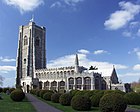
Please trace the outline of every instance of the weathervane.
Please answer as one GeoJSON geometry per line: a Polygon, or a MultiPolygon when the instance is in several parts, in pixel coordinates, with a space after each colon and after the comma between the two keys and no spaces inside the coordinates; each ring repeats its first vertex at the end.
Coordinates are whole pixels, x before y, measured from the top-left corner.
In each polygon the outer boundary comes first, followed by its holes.
{"type": "Polygon", "coordinates": [[[34,15],[32,13],[32,19],[31,17],[30,22],[34,22],[34,15]]]}

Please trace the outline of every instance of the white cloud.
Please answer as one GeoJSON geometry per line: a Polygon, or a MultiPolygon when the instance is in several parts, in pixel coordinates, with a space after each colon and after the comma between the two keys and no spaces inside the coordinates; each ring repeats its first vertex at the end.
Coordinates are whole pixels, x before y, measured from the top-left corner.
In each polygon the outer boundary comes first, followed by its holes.
{"type": "Polygon", "coordinates": [[[121,74],[120,73],[120,77],[129,77],[140,76],[140,73],[134,73],[136,72],[133,73],[132,71],[131,73],[121,74]]]}
{"type": "Polygon", "coordinates": [[[103,50],[98,50],[94,51],[94,53],[95,55],[109,53],[107,51],[103,50]]]}
{"type": "Polygon", "coordinates": [[[134,18],[140,11],[140,5],[134,4],[130,2],[121,1],[123,2],[119,2],[119,7],[120,5],[121,10],[116,11],[109,16],[111,17],[107,20],[106,20],[104,24],[107,29],[112,30],[116,30],[123,27],[129,22],[134,19],[134,18]]]}
{"type": "Polygon", "coordinates": [[[134,48],[133,51],[135,53],[139,60],[140,60],[140,49],[138,48],[134,48]]]}
{"type": "Polygon", "coordinates": [[[10,77],[12,78],[4,78],[3,85],[3,87],[15,87],[15,81],[16,83],[15,77],[10,77]]]}
{"type": "Polygon", "coordinates": [[[50,7],[50,8],[59,7],[57,8],[61,7],[65,8],[67,6],[71,7],[73,10],[76,10],[76,5],[81,2],[86,1],[84,0],[62,0],[60,1],[61,0],[54,2],[50,7]]]}
{"type": "Polygon", "coordinates": [[[132,37],[132,33],[127,31],[125,31],[122,33],[124,37],[132,37]]]}
{"type": "Polygon", "coordinates": [[[140,29],[138,29],[137,33],[137,37],[138,35],[140,38],[140,29]]]}
{"type": "Polygon", "coordinates": [[[140,22],[136,21],[132,21],[134,22],[130,22],[128,26],[122,34],[124,37],[130,37],[134,39],[134,38],[139,37],[140,37],[140,29],[139,31],[140,27],[140,22]]]}
{"type": "Polygon", "coordinates": [[[135,66],[134,64],[133,70],[138,71],[140,71],[140,64],[136,64],[135,66]]]}
{"type": "Polygon", "coordinates": [[[4,57],[0,57],[0,61],[5,62],[15,62],[16,60],[16,59],[4,57]]]}
{"type": "MultiPolygon", "coordinates": [[[[93,66],[95,66],[99,69],[94,72],[97,72],[102,73],[104,77],[105,76],[110,76],[112,72],[113,66],[114,64],[117,70],[118,69],[127,69],[128,67],[124,65],[119,64],[115,64],[107,62],[99,62],[88,59],[87,55],[85,54],[78,54],[79,61],[81,66],[83,66],[88,68],[92,65],[93,66]]],[[[47,65],[48,68],[62,67],[67,66],[74,66],[75,60],[75,56],[73,53],[72,55],[68,55],[61,57],[58,58],[54,60],[49,61],[47,65]]]]}
{"type": "Polygon", "coordinates": [[[89,54],[90,52],[89,51],[84,49],[81,49],[77,51],[80,53],[85,54],[89,54]]]}
{"type": "Polygon", "coordinates": [[[0,66],[0,72],[3,73],[7,73],[11,71],[15,71],[16,69],[16,67],[14,66],[0,66]]]}
{"type": "Polygon", "coordinates": [[[50,7],[51,8],[58,7],[62,7],[62,6],[61,2],[57,1],[53,3],[50,7]]]}
{"type": "Polygon", "coordinates": [[[85,1],[83,0],[64,0],[64,2],[68,5],[75,6],[77,3],[85,1]]]}
{"type": "Polygon", "coordinates": [[[7,5],[12,6],[13,6],[19,9],[21,13],[29,11],[32,11],[40,5],[44,3],[44,1],[42,0],[3,0],[7,5]]]}

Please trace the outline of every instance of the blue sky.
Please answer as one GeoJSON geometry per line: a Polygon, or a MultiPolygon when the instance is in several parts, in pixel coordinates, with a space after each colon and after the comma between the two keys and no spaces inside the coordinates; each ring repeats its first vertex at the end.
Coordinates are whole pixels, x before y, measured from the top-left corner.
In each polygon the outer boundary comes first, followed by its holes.
{"type": "Polygon", "coordinates": [[[4,82],[3,86],[14,86],[15,82],[16,58],[18,42],[18,30],[20,25],[27,25],[34,14],[34,20],[37,25],[45,26],[47,30],[46,34],[47,66],[48,67],[69,66],[74,65],[74,57],[77,52],[79,56],[80,65],[88,67],[92,65],[97,66],[99,71],[105,76],[110,74],[114,65],[115,65],[119,78],[123,82],[130,82],[137,81],[140,77],[140,17],[140,0],[106,0],[108,1],[100,0],[1,0],[0,3],[0,75],[4,77],[4,82]]]}

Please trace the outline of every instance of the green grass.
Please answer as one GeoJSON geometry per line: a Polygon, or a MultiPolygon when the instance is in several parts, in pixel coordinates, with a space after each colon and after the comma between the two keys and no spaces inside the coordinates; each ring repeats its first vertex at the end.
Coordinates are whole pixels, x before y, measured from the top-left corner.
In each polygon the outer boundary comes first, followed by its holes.
{"type": "MultiPolygon", "coordinates": [[[[77,111],[71,108],[73,107],[69,106],[64,106],[59,103],[54,103],[51,101],[47,101],[39,97],[35,96],[36,97],[40,100],[41,100],[54,107],[58,109],[63,111],[64,112],[81,112],[81,111],[77,111]]],[[[82,111],[83,112],[100,112],[98,107],[92,107],[90,111],[82,111]]]]}
{"type": "Polygon", "coordinates": [[[11,100],[10,96],[3,93],[2,96],[3,100],[0,100],[0,112],[36,112],[36,111],[32,105],[26,98],[21,102],[15,102],[11,100]]]}
{"type": "Polygon", "coordinates": [[[140,105],[129,105],[128,107],[140,110],[140,105]]]}

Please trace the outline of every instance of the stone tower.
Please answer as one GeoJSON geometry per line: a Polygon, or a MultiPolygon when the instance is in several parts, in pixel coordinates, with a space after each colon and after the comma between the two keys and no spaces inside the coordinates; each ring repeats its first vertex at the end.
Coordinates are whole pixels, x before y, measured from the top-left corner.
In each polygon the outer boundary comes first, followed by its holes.
{"type": "Polygon", "coordinates": [[[19,31],[18,47],[17,54],[17,73],[16,84],[17,86],[21,86],[26,88],[28,84],[28,87],[31,87],[32,84],[31,84],[34,78],[34,73],[35,69],[39,69],[46,68],[46,46],[45,48],[46,43],[45,34],[46,36],[46,31],[45,27],[41,27],[36,25],[35,22],[31,21],[30,20],[29,24],[24,26],[20,26],[19,31]]]}

